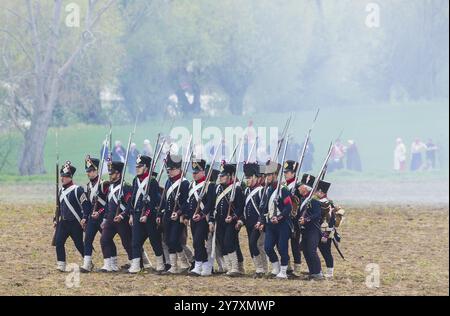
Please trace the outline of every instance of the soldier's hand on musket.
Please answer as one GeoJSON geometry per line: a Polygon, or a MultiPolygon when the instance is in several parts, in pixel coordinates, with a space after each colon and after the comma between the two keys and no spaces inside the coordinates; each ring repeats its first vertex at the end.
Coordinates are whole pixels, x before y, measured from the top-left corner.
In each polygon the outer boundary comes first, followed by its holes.
{"type": "Polygon", "coordinates": [[[141,223],[146,223],[148,218],[148,217],[144,215],[144,216],[141,217],[140,220],[141,223]]]}
{"type": "Polygon", "coordinates": [[[128,222],[130,226],[133,226],[133,215],[130,215],[129,220],[129,222],[128,222]]]}
{"type": "Polygon", "coordinates": [[[213,223],[209,223],[209,231],[212,233],[214,233],[215,228],[213,223]]]}
{"type": "Polygon", "coordinates": [[[100,214],[99,212],[95,211],[93,213],[92,211],[91,217],[94,219],[98,219],[100,214]]]}
{"type": "Polygon", "coordinates": [[[254,225],[254,229],[257,230],[259,230],[259,228],[261,224],[262,223],[258,222],[254,225]]]}
{"type": "Polygon", "coordinates": [[[187,218],[183,218],[182,221],[186,226],[189,226],[189,219],[187,218]]]}
{"type": "Polygon", "coordinates": [[[244,224],[243,223],[240,219],[235,226],[235,228],[238,232],[244,224]]]}
{"type": "Polygon", "coordinates": [[[303,225],[305,224],[305,220],[304,217],[300,217],[299,222],[302,226],[303,225]]]}
{"type": "Polygon", "coordinates": [[[279,222],[277,217],[275,216],[271,218],[272,225],[273,224],[278,224],[279,222]]]}
{"type": "Polygon", "coordinates": [[[86,230],[87,223],[86,219],[82,218],[84,219],[81,219],[80,223],[83,230],[86,230]]]}
{"type": "Polygon", "coordinates": [[[100,225],[100,229],[101,227],[102,231],[105,227],[106,219],[104,219],[100,225]]]}
{"type": "Polygon", "coordinates": [[[123,218],[119,215],[114,217],[114,222],[116,223],[120,223],[121,222],[123,218]]]}
{"type": "Polygon", "coordinates": [[[157,217],[156,220],[157,225],[159,226],[161,223],[161,218],[159,217],[157,217]]]}
{"type": "Polygon", "coordinates": [[[201,215],[199,214],[195,214],[192,218],[193,221],[196,222],[200,221],[201,219],[201,215]]]}
{"type": "Polygon", "coordinates": [[[178,218],[178,213],[176,212],[172,212],[171,216],[171,220],[176,221],[178,218]]]}
{"type": "Polygon", "coordinates": [[[232,216],[227,216],[225,220],[226,223],[231,223],[233,219],[232,216]]]}
{"type": "Polygon", "coordinates": [[[57,223],[55,219],[53,222],[53,228],[56,229],[57,223]]]}
{"type": "Polygon", "coordinates": [[[264,224],[260,224],[258,230],[259,228],[259,230],[261,233],[264,229],[264,224]]]}

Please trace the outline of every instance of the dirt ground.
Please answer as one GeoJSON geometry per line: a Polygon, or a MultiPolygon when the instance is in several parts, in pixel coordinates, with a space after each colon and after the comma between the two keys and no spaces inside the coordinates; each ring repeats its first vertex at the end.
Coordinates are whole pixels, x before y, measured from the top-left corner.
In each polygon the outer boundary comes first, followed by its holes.
{"type": "MultiPolygon", "coordinates": [[[[216,276],[208,278],[198,278],[186,276],[159,276],[149,273],[136,275],[116,274],[81,274],[79,286],[66,286],[66,279],[72,280],[73,273],[60,273],[55,270],[55,249],[50,246],[52,234],[51,221],[53,210],[52,205],[35,203],[20,204],[2,203],[0,207],[0,295],[190,295],[272,295],[276,293],[280,295],[449,295],[449,206],[401,206],[397,207],[378,205],[363,208],[356,206],[347,207],[347,217],[340,231],[343,238],[341,247],[348,261],[343,261],[335,251],[335,279],[318,282],[297,280],[256,280],[250,277],[254,270],[250,259],[244,230],[241,231],[241,246],[244,252],[247,277],[237,279],[230,279],[224,276],[216,276]],[[380,278],[379,287],[367,286],[366,281],[376,280],[376,271],[380,278]],[[374,264],[379,266],[379,270],[372,270],[374,264]]],[[[67,246],[69,263],[82,264],[81,259],[69,239],[67,246]]],[[[98,268],[102,262],[98,236],[95,242],[94,263],[98,268]]],[[[124,251],[118,241],[119,264],[125,263],[124,251]]],[[[148,253],[152,253],[148,242],[145,247],[148,253]]]]}

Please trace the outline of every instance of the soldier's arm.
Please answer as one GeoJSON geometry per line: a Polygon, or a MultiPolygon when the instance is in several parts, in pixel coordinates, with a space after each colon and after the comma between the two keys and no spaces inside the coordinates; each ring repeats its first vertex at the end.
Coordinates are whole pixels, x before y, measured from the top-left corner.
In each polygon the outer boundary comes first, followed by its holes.
{"type": "Polygon", "coordinates": [[[83,219],[88,219],[92,211],[92,205],[87,196],[83,188],[81,186],[77,188],[76,196],[80,204],[82,209],[81,210],[83,215],[83,219]]]}
{"type": "Polygon", "coordinates": [[[108,182],[104,182],[104,181],[100,183],[99,198],[100,198],[106,203],[102,204],[102,202],[98,201],[98,205],[97,212],[101,214],[104,213],[106,213],[107,199],[107,195],[109,184],[108,182]]]}
{"type": "Polygon", "coordinates": [[[189,207],[188,202],[189,188],[190,184],[189,181],[185,180],[180,183],[181,188],[180,186],[179,198],[178,203],[179,201],[179,210],[177,211],[178,215],[188,216],[189,211],[187,211],[189,207]]]}
{"type": "Polygon", "coordinates": [[[164,195],[160,198],[162,198],[162,202],[160,202],[161,206],[159,210],[158,209],[158,213],[157,217],[161,218],[163,215],[167,206],[167,191],[170,186],[169,180],[167,180],[165,186],[164,195]]]}
{"type": "Polygon", "coordinates": [[[282,220],[287,218],[289,217],[292,210],[292,202],[291,195],[288,189],[284,187],[283,186],[281,193],[281,198],[279,202],[279,206],[282,213],[278,216],[278,220],[282,220]]]}
{"type": "MultiPolygon", "coordinates": [[[[130,214],[133,214],[133,202],[135,201],[138,189],[138,185],[136,179],[136,177],[133,181],[131,192],[131,196],[130,201],[129,203],[126,203],[126,209],[121,214],[125,216],[130,216],[130,214]]],[[[125,195],[125,191],[124,192],[124,197],[125,195]]],[[[125,190],[125,188],[123,189],[125,190]]]]}
{"type": "Polygon", "coordinates": [[[133,188],[129,185],[125,185],[124,183],[123,194],[123,195],[119,202],[121,211],[119,215],[120,216],[121,216],[123,220],[127,215],[129,215],[130,210],[132,207],[132,202],[133,188]]]}
{"type": "Polygon", "coordinates": [[[159,206],[161,197],[160,196],[159,189],[159,185],[157,181],[153,178],[151,178],[149,185],[149,189],[150,201],[147,206],[145,212],[145,216],[149,216],[151,211],[156,209],[157,206],[159,206]]]}
{"type": "Polygon", "coordinates": [[[243,216],[245,203],[244,196],[243,192],[242,187],[238,186],[236,189],[235,204],[234,215],[237,219],[238,220],[242,220],[243,216]]]}
{"type": "Polygon", "coordinates": [[[209,184],[205,198],[206,198],[205,205],[205,206],[202,212],[201,211],[202,216],[210,215],[210,214],[214,213],[214,209],[216,200],[215,187],[213,184],[209,184]]]}
{"type": "Polygon", "coordinates": [[[310,207],[308,211],[308,215],[309,216],[305,217],[305,225],[307,225],[312,222],[315,222],[321,218],[321,211],[320,202],[315,199],[311,199],[310,203],[310,207]]]}

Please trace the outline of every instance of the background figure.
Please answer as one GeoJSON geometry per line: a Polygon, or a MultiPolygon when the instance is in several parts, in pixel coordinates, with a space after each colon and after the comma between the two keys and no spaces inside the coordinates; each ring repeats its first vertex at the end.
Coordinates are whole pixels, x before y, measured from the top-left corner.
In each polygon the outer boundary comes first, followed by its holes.
{"type": "Polygon", "coordinates": [[[133,142],[130,146],[130,151],[128,159],[128,172],[132,175],[134,176],[136,173],[135,169],[136,167],[136,161],[139,154],[140,154],[136,147],[136,144],[134,143],[133,142]]]}
{"type": "MultiPolygon", "coordinates": [[[[303,162],[301,169],[302,172],[307,172],[312,170],[313,168],[313,164],[314,150],[315,152],[314,146],[311,140],[310,140],[307,145],[303,162]]],[[[304,141],[300,146],[300,150],[302,150],[304,145],[304,141]]]]}
{"type": "Polygon", "coordinates": [[[410,169],[411,171],[415,171],[421,169],[423,164],[422,157],[422,152],[426,149],[426,145],[418,138],[417,137],[413,143],[412,142],[411,149],[411,162],[410,169]]]}
{"type": "Polygon", "coordinates": [[[348,144],[346,152],[346,166],[348,170],[351,170],[361,172],[362,170],[362,166],[360,157],[358,149],[354,141],[352,140],[348,140],[348,144]]]}
{"type": "Polygon", "coordinates": [[[397,138],[396,141],[396,146],[394,150],[394,170],[397,171],[404,171],[406,167],[406,147],[401,138],[397,138]]]}
{"type": "Polygon", "coordinates": [[[143,143],[143,145],[142,154],[151,157],[153,157],[153,150],[150,141],[151,140],[145,139],[143,143]]]}
{"type": "Polygon", "coordinates": [[[428,139],[427,143],[426,144],[426,157],[427,169],[435,169],[436,167],[436,153],[438,149],[437,145],[431,140],[433,139],[428,139]]]}
{"type": "Polygon", "coordinates": [[[345,151],[346,149],[339,139],[338,138],[333,146],[329,164],[328,171],[331,172],[335,170],[339,170],[343,168],[344,164],[343,160],[345,156],[345,151]]]}
{"type": "MultiPolygon", "coordinates": [[[[292,139],[289,144],[287,150],[286,156],[286,160],[290,160],[297,161],[299,160],[299,156],[302,148],[299,144],[292,139]]],[[[282,147],[282,150],[284,150],[284,147],[282,147]]],[[[280,154],[282,155],[282,151],[280,154]]]]}
{"type": "Polygon", "coordinates": [[[112,156],[112,160],[115,161],[125,162],[125,157],[126,151],[124,147],[122,145],[121,141],[116,141],[113,149],[112,156]]]}

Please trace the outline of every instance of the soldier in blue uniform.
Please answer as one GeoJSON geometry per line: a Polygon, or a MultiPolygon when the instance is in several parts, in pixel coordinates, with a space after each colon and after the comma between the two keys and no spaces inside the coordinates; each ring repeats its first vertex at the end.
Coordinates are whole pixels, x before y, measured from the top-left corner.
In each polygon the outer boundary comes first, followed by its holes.
{"type": "Polygon", "coordinates": [[[264,232],[257,229],[257,224],[261,216],[260,211],[260,206],[263,193],[263,189],[260,171],[260,166],[256,163],[245,163],[243,169],[247,184],[244,191],[245,201],[244,216],[243,216],[248,238],[250,252],[255,268],[255,278],[261,278],[267,273],[267,263],[266,254],[264,248],[264,238],[265,240],[264,232]]]}
{"type": "Polygon", "coordinates": [[[169,249],[169,261],[171,266],[167,273],[170,274],[176,274],[188,272],[189,264],[181,243],[183,231],[185,228],[182,217],[182,211],[186,206],[189,190],[189,182],[186,178],[181,179],[182,173],[182,160],[181,156],[173,155],[169,153],[166,160],[166,166],[169,177],[165,185],[165,190],[161,207],[158,213],[158,223],[162,222],[163,226],[165,242],[169,249]]]}
{"type": "Polygon", "coordinates": [[[237,240],[239,231],[242,225],[238,220],[242,218],[244,206],[244,195],[241,187],[235,184],[235,197],[230,209],[229,207],[233,188],[233,182],[236,171],[236,164],[222,164],[221,168],[221,172],[219,176],[219,185],[217,185],[215,195],[216,195],[215,210],[214,214],[209,219],[210,225],[210,229],[214,231],[214,222],[216,231],[216,239],[220,247],[221,254],[225,262],[227,269],[226,276],[235,277],[241,275],[239,268],[237,249],[237,240]]]}
{"type": "Polygon", "coordinates": [[[54,224],[56,231],[56,239],[57,269],[62,272],[65,272],[66,268],[66,259],[65,244],[68,237],[71,237],[77,249],[83,258],[84,254],[83,233],[82,223],[81,222],[84,214],[89,213],[92,206],[87,197],[83,188],[74,184],[72,179],[77,169],[72,165],[70,161],[67,161],[61,169],[60,172],[60,179],[62,186],[60,189],[59,194],[60,207],[59,212],[60,218],[58,222],[54,217],[54,224]]]}
{"type": "Polygon", "coordinates": [[[345,210],[334,204],[335,203],[327,198],[328,191],[332,183],[320,180],[315,194],[320,203],[322,214],[322,221],[321,225],[322,237],[318,247],[325,261],[327,269],[325,275],[328,278],[332,278],[334,273],[334,260],[331,249],[332,248],[333,238],[337,244],[340,240],[340,236],[335,229],[340,225],[345,210]]]}
{"type": "Polygon", "coordinates": [[[195,276],[207,276],[211,275],[212,266],[208,265],[208,258],[206,246],[206,242],[208,238],[208,232],[209,228],[207,219],[210,213],[214,208],[215,198],[215,186],[210,181],[206,182],[206,175],[205,171],[206,167],[206,161],[202,159],[200,160],[193,160],[192,163],[193,180],[190,185],[188,199],[183,212],[184,218],[190,221],[191,230],[193,242],[195,267],[188,273],[195,276]],[[198,206],[200,195],[203,189],[206,191],[200,203],[200,206],[198,206]],[[207,187],[204,189],[205,184],[207,187]]]}
{"type": "Polygon", "coordinates": [[[277,178],[281,165],[277,163],[268,161],[265,168],[266,178],[266,183],[267,187],[264,193],[263,200],[261,207],[261,215],[259,223],[257,224],[260,230],[265,229],[265,250],[272,265],[271,275],[276,278],[287,279],[287,270],[289,259],[288,249],[289,247],[289,240],[291,232],[291,220],[290,215],[292,207],[292,203],[290,193],[286,186],[281,186],[279,194],[277,197],[277,189],[278,183],[277,178]],[[280,256],[280,260],[274,249],[276,245],[280,256]]]}
{"type": "Polygon", "coordinates": [[[155,254],[156,260],[156,272],[161,274],[164,270],[164,264],[161,234],[156,223],[157,213],[156,209],[160,202],[159,186],[154,176],[149,176],[152,161],[151,157],[144,155],[138,155],[136,162],[136,176],[133,181],[133,192],[132,197],[127,209],[127,213],[129,216],[129,221],[132,228],[132,258],[131,265],[128,271],[130,273],[138,273],[141,269],[141,258],[143,254],[142,248],[146,239],[148,238],[155,254]],[[148,188],[148,198],[146,194],[148,188]]]}
{"type": "Polygon", "coordinates": [[[300,227],[298,222],[299,218],[298,208],[300,199],[298,191],[296,189],[296,175],[299,165],[296,161],[291,160],[287,160],[284,164],[284,170],[285,184],[287,188],[291,194],[291,198],[293,203],[291,214],[291,219],[292,225],[291,230],[292,230],[290,242],[291,244],[291,250],[293,258],[294,263],[293,270],[291,266],[289,261],[287,274],[293,277],[300,276],[301,262],[300,237],[300,227]]]}
{"type": "MultiPolygon", "coordinates": [[[[128,217],[125,212],[132,195],[132,187],[128,184],[124,182],[121,196],[119,196],[121,185],[121,181],[124,165],[124,163],[114,161],[108,163],[108,167],[110,179],[110,184],[107,193],[107,205],[106,210],[102,224],[102,234],[100,242],[104,259],[104,265],[98,272],[116,272],[120,270],[117,261],[117,249],[114,240],[115,235],[119,234],[123,246],[130,261],[132,257],[131,242],[131,228],[128,222],[128,217]]],[[[125,264],[122,268],[126,268],[125,264]]]]}
{"type": "MultiPolygon", "coordinates": [[[[321,238],[321,232],[320,228],[321,218],[321,213],[320,202],[313,198],[307,202],[304,208],[299,210],[300,214],[299,222],[301,229],[301,248],[307,264],[309,272],[308,280],[309,279],[319,280],[323,278],[320,259],[317,253],[318,246],[321,238]]],[[[298,187],[298,191],[302,197],[301,202],[302,203],[307,199],[314,185],[315,177],[308,174],[304,174],[298,187]]]]}
{"type": "Polygon", "coordinates": [[[93,208],[87,213],[83,214],[82,225],[86,225],[85,233],[84,246],[85,251],[83,264],[80,268],[81,272],[86,273],[91,272],[93,268],[92,260],[93,244],[96,235],[99,231],[101,234],[101,225],[105,211],[107,197],[106,192],[108,189],[109,183],[98,179],[99,177],[99,169],[100,160],[89,156],[87,156],[85,160],[85,171],[89,179],[89,183],[87,185],[87,196],[93,208]]]}

